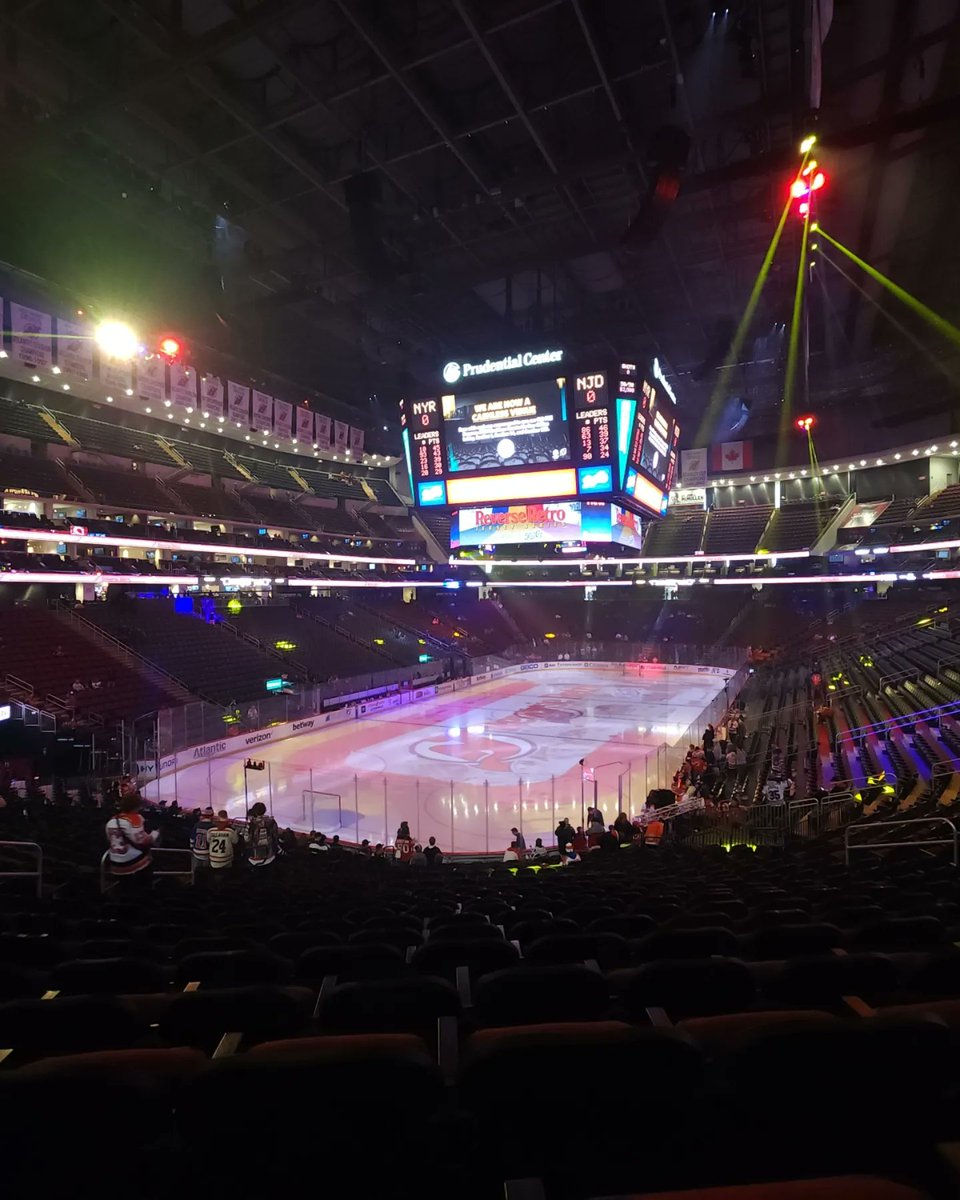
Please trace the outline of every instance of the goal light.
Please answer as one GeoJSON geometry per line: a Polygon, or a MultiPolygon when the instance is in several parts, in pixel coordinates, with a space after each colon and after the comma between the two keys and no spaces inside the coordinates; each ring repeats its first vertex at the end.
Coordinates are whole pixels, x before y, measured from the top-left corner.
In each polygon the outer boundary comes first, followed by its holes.
{"type": "Polygon", "coordinates": [[[120,360],[132,360],[138,352],[140,343],[137,334],[131,326],[119,320],[105,320],[98,325],[95,334],[95,340],[102,354],[110,358],[120,360]]]}

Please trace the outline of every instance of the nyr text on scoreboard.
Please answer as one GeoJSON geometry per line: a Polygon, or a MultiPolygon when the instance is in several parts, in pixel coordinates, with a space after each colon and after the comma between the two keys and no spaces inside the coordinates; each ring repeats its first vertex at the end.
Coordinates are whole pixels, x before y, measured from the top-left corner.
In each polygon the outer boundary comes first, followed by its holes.
{"type": "Polygon", "coordinates": [[[435,396],[401,402],[403,441],[413,498],[418,506],[455,508],[537,500],[583,498],[614,499],[643,514],[657,516],[665,512],[668,494],[675,480],[679,432],[673,391],[656,361],[645,376],[634,363],[621,363],[617,368],[566,372],[561,349],[526,350],[479,362],[447,362],[440,373],[448,389],[435,396]]]}

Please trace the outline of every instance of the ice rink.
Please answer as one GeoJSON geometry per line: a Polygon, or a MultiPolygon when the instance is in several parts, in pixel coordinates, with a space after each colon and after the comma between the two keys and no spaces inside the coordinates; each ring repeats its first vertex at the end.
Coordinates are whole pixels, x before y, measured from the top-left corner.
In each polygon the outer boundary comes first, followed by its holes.
{"type": "MultiPolygon", "coordinates": [[[[530,671],[345,722],[316,733],[287,738],[262,751],[267,770],[247,773],[248,801],[263,800],[281,825],[339,835],[345,840],[392,843],[399,821],[406,819],[415,837],[424,843],[431,834],[445,851],[478,852],[502,850],[509,843],[511,826],[521,827],[529,847],[539,835],[548,846],[561,815],[579,825],[582,799],[591,804],[595,792],[609,823],[615,818],[619,802],[630,815],[641,808],[649,788],[670,780],[680,756],[671,748],[696,737],[703,723],[720,715],[727,672],[706,674],[694,668],[648,668],[646,677],[598,666],[530,671]]],[[[211,804],[241,818],[245,813],[243,753],[200,762],[177,771],[175,793],[182,806],[211,804]]],[[[173,799],[174,780],[163,780],[162,796],[173,799]]]]}

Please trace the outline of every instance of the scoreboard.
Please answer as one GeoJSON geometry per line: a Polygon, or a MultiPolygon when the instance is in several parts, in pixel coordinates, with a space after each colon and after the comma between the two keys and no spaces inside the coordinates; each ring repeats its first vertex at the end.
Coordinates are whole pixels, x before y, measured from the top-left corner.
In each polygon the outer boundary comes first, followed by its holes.
{"type": "MultiPolygon", "coordinates": [[[[493,375],[500,368],[512,376],[495,386],[444,391],[432,397],[401,401],[402,438],[414,501],[417,506],[445,508],[523,503],[535,500],[612,500],[645,516],[662,516],[676,472],[679,431],[672,390],[663,380],[658,364],[645,376],[631,363],[567,373],[558,366],[552,378],[521,369],[529,358],[558,363],[562,352],[547,360],[539,355],[515,356],[471,368],[473,374],[493,375]]],[[[444,383],[463,382],[453,363],[443,371],[444,383]]]]}

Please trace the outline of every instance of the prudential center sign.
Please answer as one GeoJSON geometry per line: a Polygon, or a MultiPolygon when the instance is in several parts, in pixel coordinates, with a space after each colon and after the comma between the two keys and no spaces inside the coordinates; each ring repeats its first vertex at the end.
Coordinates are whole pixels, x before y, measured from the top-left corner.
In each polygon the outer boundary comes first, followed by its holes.
{"type": "Polygon", "coordinates": [[[555,349],[536,352],[526,352],[514,355],[509,355],[497,360],[488,359],[478,363],[452,361],[445,364],[442,370],[442,376],[445,383],[452,386],[464,379],[496,374],[507,371],[545,365],[560,364],[564,351],[555,349]]]}

